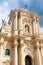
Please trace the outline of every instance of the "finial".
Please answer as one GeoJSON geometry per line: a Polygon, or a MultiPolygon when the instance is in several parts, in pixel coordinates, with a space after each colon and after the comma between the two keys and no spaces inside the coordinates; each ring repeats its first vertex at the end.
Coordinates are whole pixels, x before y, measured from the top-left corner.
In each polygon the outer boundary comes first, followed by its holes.
{"type": "Polygon", "coordinates": [[[24,8],[28,9],[26,8],[28,7],[27,4],[26,5],[25,3],[24,8]]]}

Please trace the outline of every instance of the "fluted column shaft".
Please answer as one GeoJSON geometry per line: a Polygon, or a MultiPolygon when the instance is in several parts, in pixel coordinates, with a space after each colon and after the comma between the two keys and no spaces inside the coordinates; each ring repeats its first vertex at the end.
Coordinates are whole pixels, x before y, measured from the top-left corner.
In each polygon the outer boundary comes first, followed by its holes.
{"type": "Polygon", "coordinates": [[[18,28],[18,12],[15,12],[15,15],[12,15],[11,18],[11,29],[12,35],[16,34],[18,34],[18,30],[17,32],[18,28]],[[14,33],[15,34],[13,34],[13,33],[14,33]]]}
{"type": "Polygon", "coordinates": [[[1,54],[1,57],[0,55],[1,61],[1,65],[2,65],[3,57],[4,52],[3,54],[4,50],[3,47],[4,41],[3,37],[2,39],[1,37],[1,43],[2,41],[1,46],[1,52],[0,50],[1,54]]]}
{"type": "Polygon", "coordinates": [[[38,33],[38,22],[36,22],[36,33],[38,33]]]}
{"type": "Polygon", "coordinates": [[[18,65],[18,54],[17,49],[18,43],[17,45],[17,40],[14,40],[14,65],[18,65]]]}
{"type": "Polygon", "coordinates": [[[39,29],[39,18],[38,18],[34,16],[34,20],[33,25],[34,33],[38,33],[39,29]]]}
{"type": "MultiPolygon", "coordinates": [[[[1,55],[1,44],[0,46],[0,57],[1,55]]],[[[0,65],[1,65],[1,56],[0,58],[0,65]]]]}
{"type": "Polygon", "coordinates": [[[25,57],[23,49],[24,44],[23,46],[23,40],[21,40],[21,42],[18,48],[18,65],[25,65],[25,60],[23,59],[25,59],[24,55],[25,57]]]}
{"type": "Polygon", "coordinates": [[[15,12],[14,21],[14,34],[17,35],[18,35],[18,12],[15,12]]]}
{"type": "Polygon", "coordinates": [[[29,28],[31,29],[29,31],[31,35],[32,33],[32,25],[31,22],[29,28]]]}
{"type": "Polygon", "coordinates": [[[12,44],[14,43],[12,41],[11,43],[10,54],[10,65],[14,65],[14,48],[12,44]]]}
{"type": "Polygon", "coordinates": [[[33,51],[34,55],[33,53],[34,61],[34,65],[37,65],[37,56],[36,51],[37,51],[35,47],[34,49],[34,53],[33,51]]]}
{"type": "Polygon", "coordinates": [[[36,17],[34,16],[33,28],[34,32],[35,34],[36,32],[36,17]]]}
{"type": "Polygon", "coordinates": [[[42,63],[43,65],[43,43],[41,41],[41,53],[42,63]]]}
{"type": "Polygon", "coordinates": [[[1,65],[2,65],[3,57],[3,42],[1,45],[1,65]]]}
{"type": "Polygon", "coordinates": [[[37,62],[38,64],[36,65],[42,65],[41,58],[41,56],[39,48],[39,42],[37,42],[37,62]]]}
{"type": "Polygon", "coordinates": [[[13,35],[14,31],[14,18],[15,17],[11,16],[11,34],[13,37],[14,33],[13,35]]]}
{"type": "Polygon", "coordinates": [[[11,42],[11,46],[10,53],[10,65],[18,65],[18,56],[17,49],[18,43],[17,45],[17,40],[14,40],[14,42],[11,42]]]}
{"type": "Polygon", "coordinates": [[[18,26],[17,22],[18,24],[18,12],[15,12],[14,21],[14,30],[17,30],[18,29],[17,24],[18,26]]]}
{"type": "Polygon", "coordinates": [[[22,11],[19,16],[19,32],[21,36],[23,33],[23,23],[22,19],[23,21],[22,11]]]}
{"type": "Polygon", "coordinates": [[[39,31],[39,18],[36,18],[36,33],[40,32],[39,31]]]}
{"type": "Polygon", "coordinates": [[[20,16],[19,19],[19,29],[23,30],[21,29],[23,29],[22,18],[23,20],[22,11],[19,16],[20,16]]]}

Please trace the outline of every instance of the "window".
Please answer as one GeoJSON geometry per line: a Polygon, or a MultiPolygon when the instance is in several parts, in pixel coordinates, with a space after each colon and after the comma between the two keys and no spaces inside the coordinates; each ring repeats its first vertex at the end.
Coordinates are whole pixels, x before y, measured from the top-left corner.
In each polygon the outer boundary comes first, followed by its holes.
{"type": "Polygon", "coordinates": [[[27,25],[25,25],[25,32],[29,32],[29,26],[27,25]]]}
{"type": "Polygon", "coordinates": [[[10,55],[10,50],[8,49],[5,50],[5,55],[10,55]]]}

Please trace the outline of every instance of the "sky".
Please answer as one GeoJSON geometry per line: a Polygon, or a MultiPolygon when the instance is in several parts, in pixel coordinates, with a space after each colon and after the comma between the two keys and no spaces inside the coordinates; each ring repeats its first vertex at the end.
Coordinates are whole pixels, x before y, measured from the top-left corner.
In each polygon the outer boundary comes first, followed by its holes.
{"type": "Polygon", "coordinates": [[[18,9],[25,8],[25,4],[26,5],[28,6],[26,7],[30,12],[34,12],[38,14],[39,15],[39,19],[40,31],[43,32],[43,0],[0,0],[0,28],[2,25],[2,19],[6,19],[7,22],[9,19],[9,15],[11,10],[14,9],[18,9]]]}

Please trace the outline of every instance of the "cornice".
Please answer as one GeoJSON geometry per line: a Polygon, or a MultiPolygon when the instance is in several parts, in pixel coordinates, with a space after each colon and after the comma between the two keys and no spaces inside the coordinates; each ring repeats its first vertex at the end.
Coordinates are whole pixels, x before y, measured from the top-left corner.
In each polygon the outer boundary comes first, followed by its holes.
{"type": "Polygon", "coordinates": [[[34,17],[39,18],[39,17],[36,13],[32,12],[31,15],[31,17],[34,17]]]}
{"type": "Polygon", "coordinates": [[[11,18],[12,16],[15,17],[13,16],[18,15],[18,10],[11,10],[10,14],[11,18]]]}
{"type": "Polygon", "coordinates": [[[26,9],[14,9],[16,10],[11,10],[10,15],[13,16],[20,14],[18,15],[22,16],[20,15],[25,16],[29,16],[30,14],[30,12],[26,9]]]}
{"type": "MultiPolygon", "coordinates": [[[[22,39],[29,42],[33,42],[42,41],[43,43],[43,37],[38,36],[40,35],[33,34],[29,34],[25,33],[21,35],[15,35],[7,36],[9,35],[5,33],[1,34],[3,33],[0,33],[0,38],[4,38],[4,40],[10,41],[10,42],[15,40],[16,39],[22,39]],[[29,39],[25,39],[28,38],[29,38],[29,39]],[[32,39],[30,39],[30,38],[31,38],[32,39]]],[[[0,42],[1,44],[1,40],[0,42]]]]}
{"type": "Polygon", "coordinates": [[[16,35],[12,35],[14,36],[10,35],[9,37],[9,35],[5,33],[1,33],[0,36],[0,38],[4,38],[4,40],[9,41],[14,41],[14,39],[18,39],[18,36],[16,35]]]}

